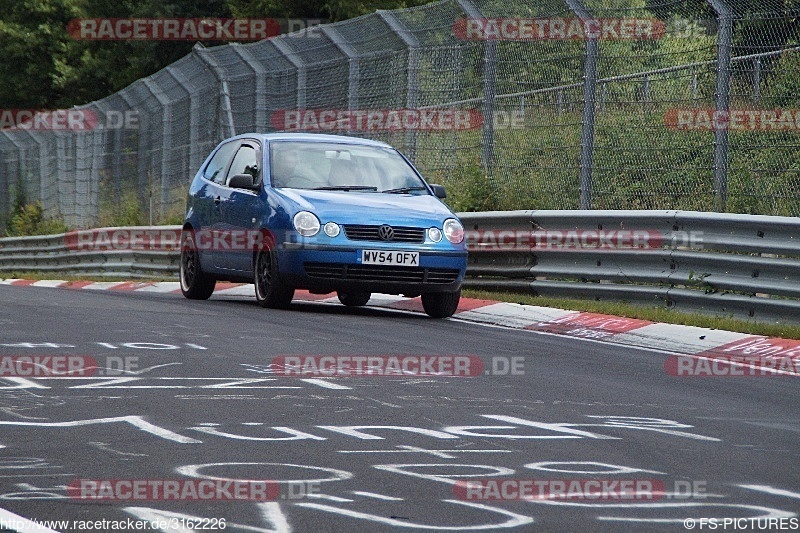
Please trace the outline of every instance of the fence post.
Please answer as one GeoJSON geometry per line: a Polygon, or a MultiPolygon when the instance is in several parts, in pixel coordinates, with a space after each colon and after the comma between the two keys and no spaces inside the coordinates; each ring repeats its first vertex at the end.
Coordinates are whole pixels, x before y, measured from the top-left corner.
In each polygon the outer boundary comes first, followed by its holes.
{"type": "MultiPolygon", "coordinates": [[[[484,55],[483,90],[484,96],[482,113],[483,117],[482,136],[481,141],[482,147],[481,158],[484,169],[491,183],[493,178],[494,162],[494,113],[496,89],[497,42],[492,40],[486,40],[484,44],[484,55]]],[[[475,19],[482,19],[483,15],[479,8],[473,4],[471,0],[456,0],[459,5],[468,17],[475,19]]]]}
{"type": "MultiPolygon", "coordinates": [[[[319,28],[322,34],[326,36],[340,52],[346,56],[348,60],[348,110],[354,110],[358,109],[359,103],[359,94],[360,72],[359,55],[355,48],[343,38],[341,34],[331,25],[320,25],[319,28]]],[[[352,130],[348,129],[348,133],[352,130]]]]}
{"type": "Polygon", "coordinates": [[[753,84],[753,102],[758,103],[760,96],[760,89],[761,75],[762,65],[761,58],[757,57],[754,61],[753,84]]]}
{"type": "Polygon", "coordinates": [[[255,81],[255,127],[256,131],[262,128],[264,132],[268,129],[270,117],[267,116],[267,92],[265,74],[266,76],[266,70],[262,64],[253,55],[249,50],[238,43],[230,43],[231,49],[235,52],[254,73],[255,81]]]}
{"type": "Polygon", "coordinates": [[[151,114],[140,113],[140,109],[132,105],[128,91],[123,90],[118,93],[130,110],[136,111],[139,122],[139,126],[136,131],[137,147],[136,157],[137,165],[137,196],[140,206],[146,205],[147,200],[145,193],[149,187],[148,166],[149,157],[148,150],[150,134],[151,129],[149,125],[151,114]],[[142,123],[144,119],[148,123],[142,123]]]}
{"type": "MultiPolygon", "coordinates": [[[[592,181],[594,141],[594,129],[597,75],[597,63],[599,51],[599,44],[597,39],[589,39],[587,36],[584,40],[585,46],[584,80],[580,166],[579,197],[579,209],[585,210],[592,209],[592,201],[593,185],[592,181]]],[[[582,3],[578,0],[564,0],[567,5],[578,17],[582,21],[592,20],[592,16],[582,3]]]]}
{"type": "MultiPolygon", "coordinates": [[[[171,125],[172,123],[172,108],[171,103],[158,85],[150,78],[144,78],[145,85],[156,98],[162,108],[162,122],[161,127],[162,135],[160,151],[161,152],[160,173],[161,197],[160,210],[168,201],[168,179],[167,175],[169,158],[169,152],[173,146],[171,125]]],[[[149,187],[150,194],[152,197],[152,187],[149,187]]],[[[149,209],[151,218],[152,220],[152,209],[149,209]]]]}
{"type": "MultiPolygon", "coordinates": [[[[715,112],[727,114],[729,110],[730,100],[731,59],[732,39],[733,11],[725,0],[707,0],[718,17],[718,46],[717,73],[715,97],[715,112]]],[[[714,134],[714,188],[716,195],[716,207],[718,212],[725,212],[727,204],[727,186],[729,141],[727,128],[716,128],[714,134]]]]}
{"type": "Polygon", "coordinates": [[[199,124],[199,119],[200,115],[203,111],[201,105],[196,89],[186,74],[185,74],[173,64],[165,68],[166,72],[170,74],[175,80],[182,90],[186,92],[189,98],[190,110],[188,119],[189,127],[189,167],[191,171],[197,171],[204,160],[206,154],[201,152],[199,124]]]}
{"type": "Polygon", "coordinates": [[[306,109],[307,105],[306,95],[307,81],[306,69],[303,60],[283,41],[281,36],[270,41],[275,48],[292,64],[296,72],[296,83],[297,87],[296,98],[296,105],[297,109],[306,109]]]}
{"type": "MultiPolygon", "coordinates": [[[[406,105],[407,109],[416,109],[420,106],[419,99],[419,43],[415,35],[405,27],[392,11],[378,10],[377,13],[387,25],[406,45],[408,54],[407,65],[408,78],[407,78],[406,105]]],[[[410,130],[406,132],[405,149],[406,154],[413,162],[416,157],[416,132],[410,130]]]]}
{"type": "Polygon", "coordinates": [[[227,130],[221,119],[220,124],[222,139],[236,135],[235,126],[230,98],[230,93],[227,81],[215,59],[201,43],[196,43],[192,50],[201,60],[209,66],[220,85],[221,105],[221,109],[227,122],[227,130]]]}

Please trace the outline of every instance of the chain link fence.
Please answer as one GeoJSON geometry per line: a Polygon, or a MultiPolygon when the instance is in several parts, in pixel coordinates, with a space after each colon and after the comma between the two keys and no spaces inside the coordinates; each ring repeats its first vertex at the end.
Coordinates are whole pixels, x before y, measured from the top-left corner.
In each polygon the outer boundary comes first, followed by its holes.
{"type": "Polygon", "coordinates": [[[29,200],[40,200],[46,217],[61,217],[69,227],[181,222],[188,183],[210,150],[222,139],[239,133],[295,130],[367,136],[387,141],[411,157],[429,180],[446,185],[456,210],[531,209],[674,209],[800,216],[800,57],[799,0],[445,0],[416,8],[386,11],[260,42],[204,48],[198,44],[190,55],[117,93],[77,109],[97,118],[94,128],[61,131],[21,127],[0,131],[0,217],[7,218],[21,189],[29,200]]]}

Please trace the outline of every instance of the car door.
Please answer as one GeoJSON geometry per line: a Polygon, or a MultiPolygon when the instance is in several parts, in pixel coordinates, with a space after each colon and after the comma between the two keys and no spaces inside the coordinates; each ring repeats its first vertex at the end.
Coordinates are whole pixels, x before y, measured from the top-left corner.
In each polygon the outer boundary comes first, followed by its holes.
{"type": "Polygon", "coordinates": [[[194,229],[199,232],[195,241],[200,250],[201,263],[204,270],[211,271],[216,263],[214,246],[211,234],[221,224],[221,212],[220,207],[225,177],[238,144],[236,141],[229,141],[220,145],[203,170],[203,185],[194,200],[194,208],[201,226],[194,229]]]}
{"type": "Polygon", "coordinates": [[[243,273],[252,271],[252,243],[259,223],[263,217],[264,202],[262,193],[250,190],[231,188],[226,186],[232,177],[239,174],[249,174],[253,176],[254,183],[262,185],[259,190],[263,189],[262,176],[263,172],[262,153],[260,141],[246,139],[240,142],[227,173],[225,180],[225,194],[221,195],[220,211],[221,225],[228,233],[225,240],[226,245],[230,245],[231,250],[218,255],[218,267],[243,273]]]}

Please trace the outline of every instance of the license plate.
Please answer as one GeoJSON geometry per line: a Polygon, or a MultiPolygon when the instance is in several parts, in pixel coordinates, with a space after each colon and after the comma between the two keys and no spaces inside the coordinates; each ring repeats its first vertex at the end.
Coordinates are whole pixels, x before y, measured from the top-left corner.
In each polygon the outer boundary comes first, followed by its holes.
{"type": "Polygon", "coordinates": [[[361,259],[362,264],[401,266],[408,266],[410,267],[419,266],[419,252],[397,251],[362,250],[361,259]]]}

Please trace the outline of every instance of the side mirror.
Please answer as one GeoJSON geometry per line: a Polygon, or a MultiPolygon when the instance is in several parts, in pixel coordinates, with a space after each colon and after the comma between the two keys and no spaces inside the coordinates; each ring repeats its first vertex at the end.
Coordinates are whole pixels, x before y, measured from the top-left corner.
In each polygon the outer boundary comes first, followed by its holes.
{"type": "Polygon", "coordinates": [[[444,186],[436,184],[430,184],[430,186],[435,196],[440,199],[445,199],[447,196],[446,191],[444,186]]]}
{"type": "Polygon", "coordinates": [[[228,182],[228,187],[234,188],[245,189],[253,191],[259,190],[259,186],[255,185],[253,176],[249,174],[238,174],[231,177],[228,182]]]}

